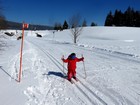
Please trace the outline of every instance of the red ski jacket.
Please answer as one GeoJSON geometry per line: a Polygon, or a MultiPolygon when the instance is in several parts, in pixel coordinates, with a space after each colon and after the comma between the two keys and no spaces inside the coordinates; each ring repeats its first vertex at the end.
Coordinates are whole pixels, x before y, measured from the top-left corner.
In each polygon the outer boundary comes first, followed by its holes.
{"type": "Polygon", "coordinates": [[[81,57],[83,58],[77,58],[77,57],[74,59],[66,58],[68,59],[63,59],[62,58],[63,62],[68,63],[68,69],[71,70],[75,70],[76,68],[76,62],[84,61],[82,60],[85,58],[81,57]]]}

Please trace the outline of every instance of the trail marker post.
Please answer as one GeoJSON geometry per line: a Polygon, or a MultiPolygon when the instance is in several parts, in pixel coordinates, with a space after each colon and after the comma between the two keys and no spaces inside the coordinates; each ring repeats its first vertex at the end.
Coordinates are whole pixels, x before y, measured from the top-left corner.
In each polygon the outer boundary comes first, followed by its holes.
{"type": "Polygon", "coordinates": [[[29,24],[27,24],[23,22],[22,31],[22,37],[21,42],[20,55],[20,66],[18,78],[18,82],[22,81],[21,80],[22,68],[22,56],[23,52],[24,38],[24,29],[27,28],[28,28],[29,24]]]}

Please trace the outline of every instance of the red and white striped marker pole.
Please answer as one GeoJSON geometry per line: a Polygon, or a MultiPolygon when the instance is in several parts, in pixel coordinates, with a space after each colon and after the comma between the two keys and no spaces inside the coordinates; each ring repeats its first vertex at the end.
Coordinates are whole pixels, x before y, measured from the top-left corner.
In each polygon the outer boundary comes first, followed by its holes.
{"type": "Polygon", "coordinates": [[[21,80],[22,68],[22,54],[23,50],[24,38],[24,29],[27,28],[28,28],[29,24],[25,24],[23,21],[22,32],[22,37],[21,42],[20,55],[20,66],[18,78],[18,82],[22,81],[21,80]]]}

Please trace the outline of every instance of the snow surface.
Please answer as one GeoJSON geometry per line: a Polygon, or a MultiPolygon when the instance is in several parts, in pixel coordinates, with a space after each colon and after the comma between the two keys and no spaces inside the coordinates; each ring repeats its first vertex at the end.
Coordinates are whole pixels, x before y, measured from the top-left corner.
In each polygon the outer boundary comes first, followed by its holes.
{"type": "Polygon", "coordinates": [[[20,48],[21,40],[16,40],[16,36],[10,37],[5,35],[4,32],[12,32],[16,33],[21,34],[21,30],[8,30],[0,31],[0,91],[0,105],[140,105],[140,28],[120,27],[84,27],[81,35],[77,44],[73,44],[72,36],[70,30],[58,31],[29,31],[25,31],[25,35],[23,55],[23,61],[22,78],[20,83],[17,82],[19,70],[19,62],[20,48]],[[79,58],[83,55],[85,59],[84,62],[77,63],[77,76],[79,81],[72,84],[65,79],[64,78],[67,72],[67,64],[63,64],[60,58],[64,55],[65,59],[71,52],[75,52],[79,58]],[[36,32],[44,37],[40,38],[36,37],[36,32]],[[87,76],[85,80],[84,63],[87,76]]]}

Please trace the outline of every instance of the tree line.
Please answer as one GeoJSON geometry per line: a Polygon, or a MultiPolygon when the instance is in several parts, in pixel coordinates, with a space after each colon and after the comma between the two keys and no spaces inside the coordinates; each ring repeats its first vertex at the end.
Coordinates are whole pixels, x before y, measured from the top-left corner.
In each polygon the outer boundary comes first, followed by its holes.
{"type": "MultiPolygon", "coordinates": [[[[106,17],[105,21],[104,26],[121,26],[136,27],[140,27],[140,11],[135,11],[133,8],[129,7],[128,8],[125,12],[123,12],[120,10],[116,10],[114,14],[113,14],[111,10],[106,17]]],[[[47,29],[62,30],[72,28],[75,26],[71,25],[70,24],[69,19],[68,23],[65,19],[63,24],[62,24],[58,22],[55,23],[54,26],[50,27],[39,25],[30,25],[31,27],[29,28],[34,29],[47,29]]],[[[11,22],[7,21],[5,17],[2,12],[2,10],[0,7],[0,29],[21,29],[21,23],[11,22]]],[[[87,22],[85,18],[77,27],[85,27],[87,26],[87,22]]],[[[97,26],[97,24],[93,22],[91,22],[90,26],[97,26]]]]}
{"type": "MultiPolygon", "coordinates": [[[[74,28],[74,23],[72,26],[70,20],[68,22],[65,20],[63,24],[56,22],[54,25],[54,30],[62,30],[72,28],[74,28]]],[[[86,27],[87,25],[87,21],[84,19],[81,25],[79,23],[78,27],[86,27]]],[[[96,26],[98,25],[94,22],[91,22],[91,25],[89,26],[96,26]]],[[[71,18],[71,17],[70,16],[70,18],[71,18]]]]}
{"type": "Polygon", "coordinates": [[[121,26],[136,27],[140,27],[140,11],[135,11],[133,8],[129,7],[128,8],[124,13],[120,10],[116,10],[114,14],[112,14],[112,11],[110,11],[106,18],[105,23],[104,25],[107,26],[121,26]]]}
{"type": "Polygon", "coordinates": [[[0,29],[6,29],[7,28],[7,24],[5,16],[1,13],[0,14],[0,29]]]}

